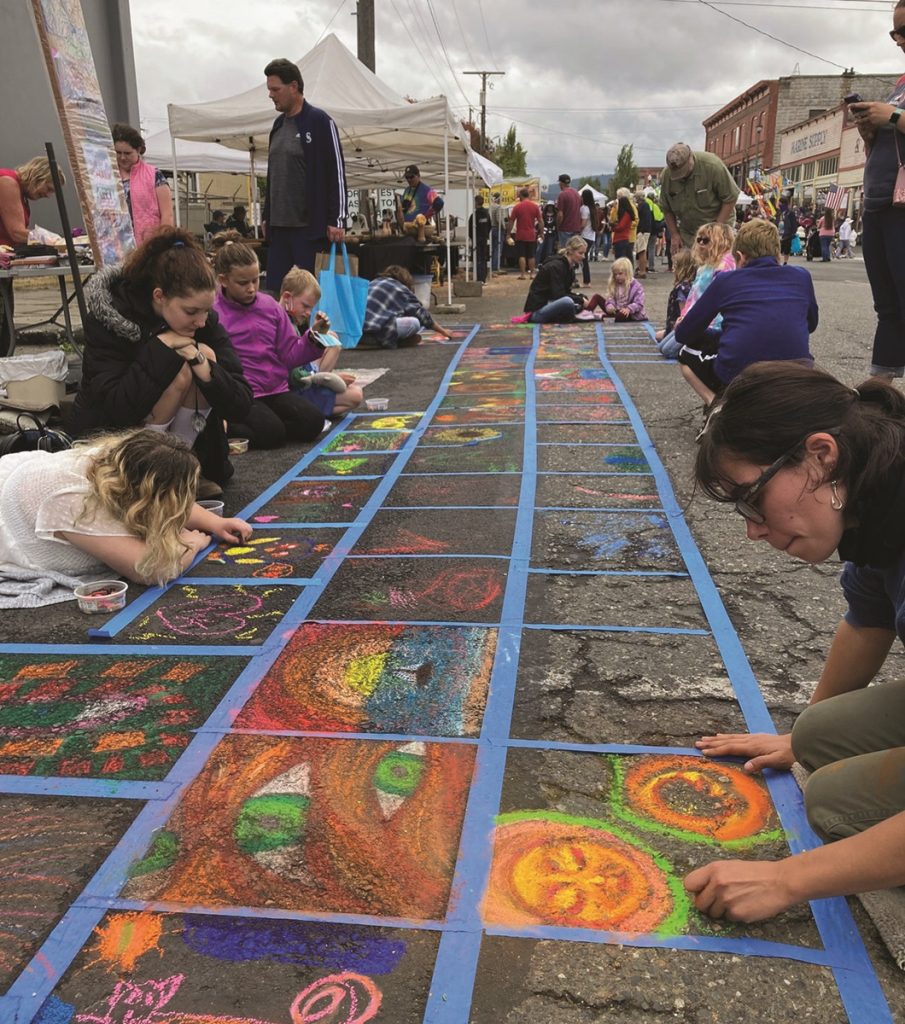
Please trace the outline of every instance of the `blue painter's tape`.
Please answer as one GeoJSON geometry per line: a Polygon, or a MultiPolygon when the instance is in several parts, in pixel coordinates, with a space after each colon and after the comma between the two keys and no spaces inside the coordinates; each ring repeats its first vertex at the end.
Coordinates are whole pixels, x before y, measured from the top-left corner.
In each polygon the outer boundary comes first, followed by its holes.
{"type": "Polygon", "coordinates": [[[200,586],[210,586],[214,585],[225,586],[272,586],[276,584],[284,585],[306,586],[317,585],[319,581],[317,578],[300,578],[286,577],[275,579],[252,577],[222,577],[200,576],[186,578],[181,581],[183,585],[200,586]]]}
{"type": "Polygon", "coordinates": [[[831,961],[826,951],[755,939],[705,936],[679,936],[663,937],[584,929],[576,929],[539,926],[531,928],[517,929],[493,926],[485,928],[488,935],[508,937],[624,945],[630,947],[675,949],[734,954],[738,956],[756,956],[793,959],[803,962],[831,967],[831,961]]]}
{"type": "Polygon", "coordinates": [[[655,754],[667,754],[703,758],[701,752],[694,748],[650,746],[633,744],[598,744],[510,738],[507,742],[508,747],[519,748],[571,751],[586,753],[610,753],[624,755],[655,754]]]}
{"type": "Polygon", "coordinates": [[[11,794],[44,795],[142,800],[163,800],[173,794],[174,787],[172,783],[108,779],[0,775],[0,792],[11,794]]]}
{"type": "Polygon", "coordinates": [[[181,644],[168,645],[108,644],[95,644],[51,644],[45,645],[23,644],[0,644],[0,654],[21,654],[38,657],[61,655],[82,655],[145,656],[165,654],[178,656],[223,657],[253,657],[261,652],[258,646],[214,647],[207,645],[196,646],[181,644]]]}
{"type": "MultiPolygon", "coordinates": [[[[188,914],[215,917],[243,917],[257,919],[267,919],[317,922],[386,927],[413,930],[443,930],[444,924],[438,921],[324,912],[320,913],[308,911],[301,912],[263,907],[230,906],[216,907],[181,904],[167,901],[154,901],[153,908],[156,912],[188,914]]],[[[147,911],[148,904],[140,901],[121,899],[100,900],[95,897],[85,897],[78,902],[86,907],[126,911],[147,911]]]]}
{"type": "Polygon", "coordinates": [[[442,933],[424,1019],[435,1024],[460,1024],[468,1020],[481,941],[480,901],[490,869],[493,826],[500,804],[506,760],[505,741],[509,738],[528,581],[527,567],[531,550],[536,484],[536,437],[534,371],[540,331],[534,327],[532,351],[526,362],[525,415],[522,475],[511,563],[507,576],[496,649],[472,783],[462,825],[459,854],[451,888],[452,895],[447,920],[456,931],[442,933]]]}
{"type": "Polygon", "coordinates": [[[528,571],[532,574],[592,576],[626,576],[649,577],[670,577],[687,578],[689,574],[681,571],[633,570],[583,570],[531,567],[528,571]]]}
{"type": "Polygon", "coordinates": [[[485,559],[508,560],[510,556],[494,554],[442,553],[407,553],[402,552],[390,554],[374,554],[362,553],[350,554],[345,557],[350,560],[363,559],[390,559],[402,561],[413,559],[485,559]]]}
{"type": "MultiPolygon", "coordinates": [[[[606,352],[604,332],[598,323],[597,330],[601,363],[609,370],[618,394],[626,409],[655,478],[676,541],[690,574],[749,729],[753,731],[776,732],[740,640],[684,518],[682,509],[676,499],[668,476],[629,393],[612,367],[606,352]]],[[[851,970],[833,972],[852,1024],[869,1024],[891,1020],[883,993],[846,904],[842,899],[813,901],[811,908],[829,957],[846,963],[851,970]]],[[[769,773],[767,783],[781,822],[788,833],[793,850],[817,847],[820,843],[808,825],[801,796],[794,793],[795,782],[787,774],[769,773]]]]}
{"type": "Polygon", "coordinates": [[[547,624],[525,623],[524,628],[534,630],[561,631],[581,631],[637,633],[663,635],[710,635],[710,631],[705,629],[670,627],[612,625],[566,624],[547,624]]]}
{"type": "MultiPolygon", "coordinates": [[[[578,506],[574,507],[560,506],[536,506],[534,511],[543,512],[582,512],[605,513],[635,513],[640,514],[652,512],[663,512],[664,510],[659,506],[646,506],[626,508],[612,507],[600,507],[578,506]]],[[[579,474],[583,476],[587,474],[579,474]]]]}
{"type": "MultiPolygon", "coordinates": [[[[340,741],[351,740],[407,743],[405,742],[417,742],[475,745],[478,741],[475,737],[452,736],[421,736],[414,734],[398,734],[345,732],[341,733],[306,730],[271,730],[231,728],[227,730],[231,736],[232,734],[310,738],[321,738],[340,741]]],[[[223,730],[215,730],[205,726],[196,732],[223,732],[223,730]]]]}

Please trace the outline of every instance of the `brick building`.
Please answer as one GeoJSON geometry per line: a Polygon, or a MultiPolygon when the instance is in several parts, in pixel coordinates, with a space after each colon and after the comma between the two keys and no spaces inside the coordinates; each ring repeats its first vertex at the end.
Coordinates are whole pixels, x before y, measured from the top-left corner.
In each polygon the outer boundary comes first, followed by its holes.
{"type": "MultiPolygon", "coordinates": [[[[705,149],[721,158],[741,186],[748,177],[756,178],[759,172],[778,168],[782,161],[781,151],[782,139],[787,129],[798,127],[840,107],[842,97],[856,91],[866,98],[878,98],[889,94],[899,77],[899,73],[886,75],[860,75],[848,69],[841,75],[809,76],[795,75],[756,83],[703,121],[706,134],[705,149]]],[[[823,159],[831,159],[830,155],[821,154],[823,159]]]]}

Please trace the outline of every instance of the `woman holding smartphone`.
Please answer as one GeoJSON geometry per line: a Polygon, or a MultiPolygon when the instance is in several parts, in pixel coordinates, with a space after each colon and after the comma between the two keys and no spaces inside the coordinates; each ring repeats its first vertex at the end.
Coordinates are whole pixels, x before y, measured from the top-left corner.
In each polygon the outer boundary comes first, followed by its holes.
{"type": "MultiPolygon", "coordinates": [[[[905,116],[905,74],[890,95],[882,102],[868,102],[855,97],[846,97],[849,110],[868,151],[864,176],[864,203],[861,245],[878,320],[874,340],[870,373],[889,380],[905,375],[905,206],[894,206],[894,191],[899,168],[905,157],[905,116]]],[[[889,34],[896,46],[905,53],[905,0],[899,0],[893,12],[893,27],[889,34]]]]}

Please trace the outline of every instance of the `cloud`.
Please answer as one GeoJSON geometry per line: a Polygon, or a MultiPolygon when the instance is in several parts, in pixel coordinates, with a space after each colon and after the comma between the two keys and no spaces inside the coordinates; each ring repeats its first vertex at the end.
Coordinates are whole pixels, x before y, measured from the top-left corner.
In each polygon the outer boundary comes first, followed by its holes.
{"type": "MultiPolygon", "coordinates": [[[[487,134],[499,137],[514,123],[528,154],[529,170],[548,182],[565,169],[574,176],[613,169],[620,145],[632,143],[637,164],[660,164],[669,145],[680,138],[700,147],[705,139],[701,121],[757,81],[792,74],[838,74],[851,65],[861,72],[897,73],[904,69],[901,53],[887,38],[892,13],[882,4],[847,4],[839,0],[798,0],[787,8],[755,2],[714,9],[703,4],[681,0],[580,0],[567,6],[495,0],[382,0],[376,4],[377,73],[397,92],[421,99],[444,91],[458,115],[479,117],[479,79],[461,74],[462,70],[504,70],[487,91],[487,134]],[[804,55],[727,18],[731,14],[840,66],[804,55]],[[446,55],[437,40],[434,17],[441,33],[446,55]]],[[[299,58],[314,45],[326,25],[354,52],[357,47],[353,0],[310,0],[297,8],[280,0],[193,0],[187,16],[185,0],[130,0],[142,118],[149,132],[165,127],[167,102],[186,103],[223,98],[259,84],[264,64],[275,55],[299,58]]]]}

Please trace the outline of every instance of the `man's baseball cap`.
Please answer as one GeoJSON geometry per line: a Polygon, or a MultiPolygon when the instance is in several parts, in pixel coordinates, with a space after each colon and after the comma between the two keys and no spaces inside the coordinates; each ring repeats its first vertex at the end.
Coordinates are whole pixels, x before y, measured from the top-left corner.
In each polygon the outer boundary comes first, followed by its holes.
{"type": "Polygon", "coordinates": [[[569,184],[571,181],[571,177],[567,174],[564,173],[559,175],[558,181],[565,184],[569,184]]]}
{"type": "Polygon", "coordinates": [[[404,175],[405,178],[416,176],[420,176],[420,171],[417,165],[409,165],[405,168],[404,175]]]}
{"type": "Polygon", "coordinates": [[[679,142],[670,147],[666,156],[666,163],[674,179],[680,180],[689,176],[693,169],[694,162],[692,150],[685,142],[679,142]]]}

